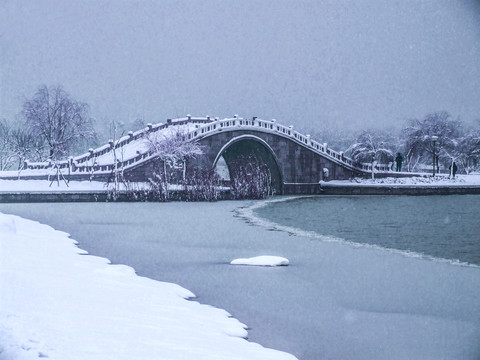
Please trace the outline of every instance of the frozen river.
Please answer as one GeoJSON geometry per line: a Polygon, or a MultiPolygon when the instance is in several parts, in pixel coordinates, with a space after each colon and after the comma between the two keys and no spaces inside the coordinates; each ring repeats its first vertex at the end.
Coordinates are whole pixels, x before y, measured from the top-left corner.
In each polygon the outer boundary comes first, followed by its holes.
{"type": "MultiPolygon", "coordinates": [[[[447,263],[411,258],[379,249],[354,247],[344,243],[315,241],[310,238],[248,225],[244,220],[234,216],[234,209],[252,203],[223,201],[215,203],[60,203],[38,204],[0,204],[0,211],[39,221],[69,233],[79,242],[79,247],[94,255],[108,257],[112,262],[133,266],[138,274],[162,281],[177,283],[195,293],[199,302],[223,308],[249,327],[249,339],[265,346],[289,352],[303,360],[324,359],[361,359],[384,358],[394,359],[427,358],[476,359],[480,353],[477,341],[480,335],[480,302],[478,295],[480,272],[477,268],[457,266],[447,263]],[[287,267],[271,268],[232,266],[228,263],[235,258],[274,254],[287,257],[292,265],[287,267]]],[[[302,202],[290,204],[296,215],[291,218],[303,219],[306,215],[298,213],[302,202]]],[[[423,201],[421,197],[411,197],[412,201],[423,201]]],[[[378,226],[376,214],[372,226],[378,226]]],[[[321,209],[316,217],[329,210],[321,209]]],[[[374,233],[386,232],[383,228],[374,233]]],[[[287,202],[273,205],[285,206],[287,202]]],[[[257,211],[269,211],[268,207],[257,211]]]]}

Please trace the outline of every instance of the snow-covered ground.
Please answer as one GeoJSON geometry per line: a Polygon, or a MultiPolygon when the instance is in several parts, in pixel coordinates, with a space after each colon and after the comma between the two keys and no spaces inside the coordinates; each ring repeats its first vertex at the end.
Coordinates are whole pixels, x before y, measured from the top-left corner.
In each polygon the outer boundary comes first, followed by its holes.
{"type": "Polygon", "coordinates": [[[54,359],[102,359],[129,359],[295,359],[292,355],[263,347],[245,340],[247,334],[246,327],[223,310],[186,300],[194,296],[191,292],[175,284],[160,282],[137,276],[132,268],[122,265],[111,265],[107,259],[85,254],[66,233],[54,230],[48,226],[15,216],[0,214],[0,360],[45,358],[54,359]]]}
{"type": "Polygon", "coordinates": [[[105,191],[107,188],[107,183],[96,181],[71,181],[67,184],[62,180],[53,182],[45,180],[0,180],[0,192],[56,192],[79,191],[105,191]]]}
{"type": "Polygon", "coordinates": [[[332,185],[353,186],[401,186],[416,187],[437,186],[480,186],[480,174],[462,175],[458,175],[454,178],[450,178],[446,175],[443,174],[434,178],[431,176],[419,177],[421,176],[397,178],[391,177],[370,179],[364,178],[356,178],[348,180],[334,180],[326,182],[321,181],[322,186],[330,184],[332,185]]]}
{"type": "MultiPolygon", "coordinates": [[[[77,192],[103,192],[114,189],[114,183],[108,183],[97,181],[71,181],[67,183],[62,180],[53,182],[45,180],[0,180],[0,192],[11,193],[45,193],[54,192],[58,193],[77,192]]],[[[128,185],[128,190],[151,190],[150,184],[146,182],[130,182],[128,185]]],[[[175,184],[168,184],[168,189],[172,191],[185,189],[183,185],[175,184]]],[[[121,183],[118,183],[118,189],[121,191],[127,190],[125,184],[121,183]]],[[[218,186],[219,191],[229,189],[226,187],[218,186]]]]}

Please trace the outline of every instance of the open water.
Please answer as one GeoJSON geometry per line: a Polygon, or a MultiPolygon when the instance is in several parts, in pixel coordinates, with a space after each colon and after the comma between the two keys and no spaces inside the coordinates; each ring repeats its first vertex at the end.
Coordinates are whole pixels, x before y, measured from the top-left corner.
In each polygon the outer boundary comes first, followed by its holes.
{"type": "Polygon", "coordinates": [[[292,232],[310,232],[313,237],[326,240],[325,236],[341,241],[378,246],[392,250],[398,250],[412,256],[422,256],[448,260],[456,262],[480,265],[480,195],[450,195],[448,196],[330,196],[294,198],[290,200],[271,202],[255,210],[255,214],[292,232]]]}

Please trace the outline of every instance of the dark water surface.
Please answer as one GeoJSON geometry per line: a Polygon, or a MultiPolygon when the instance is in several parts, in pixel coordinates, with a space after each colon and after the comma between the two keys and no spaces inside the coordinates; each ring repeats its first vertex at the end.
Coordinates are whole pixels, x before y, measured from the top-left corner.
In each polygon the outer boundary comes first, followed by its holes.
{"type": "Polygon", "coordinates": [[[352,242],[379,246],[390,249],[395,249],[465,263],[480,265],[480,195],[450,195],[448,196],[329,196],[298,198],[281,202],[271,203],[254,211],[261,217],[284,226],[315,232],[320,235],[332,236],[352,242]]]}

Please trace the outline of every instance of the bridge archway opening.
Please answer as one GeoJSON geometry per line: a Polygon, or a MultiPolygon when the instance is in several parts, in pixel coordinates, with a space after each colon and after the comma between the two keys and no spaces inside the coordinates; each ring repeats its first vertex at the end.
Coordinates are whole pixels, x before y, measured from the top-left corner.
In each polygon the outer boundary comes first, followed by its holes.
{"type": "Polygon", "coordinates": [[[273,151],[264,140],[254,136],[245,135],[233,139],[226,144],[220,151],[215,159],[214,166],[221,177],[228,177],[228,179],[233,180],[231,176],[235,173],[234,166],[242,159],[246,159],[253,156],[260,164],[265,164],[270,173],[271,179],[271,185],[275,190],[276,194],[283,194],[283,181],[282,176],[277,159],[273,151]]]}

